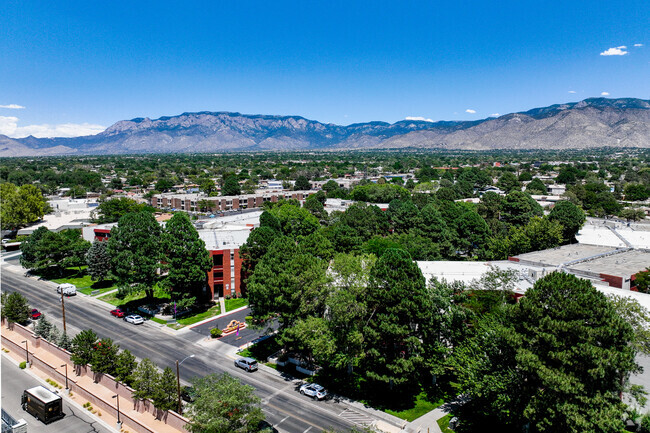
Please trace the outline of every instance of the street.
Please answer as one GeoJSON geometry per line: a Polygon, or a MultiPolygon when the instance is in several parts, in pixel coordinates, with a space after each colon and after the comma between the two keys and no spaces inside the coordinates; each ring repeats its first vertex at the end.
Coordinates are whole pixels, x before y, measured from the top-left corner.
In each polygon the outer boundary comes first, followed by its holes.
{"type": "MultiPolygon", "coordinates": [[[[100,338],[112,338],[123,349],[127,349],[140,359],[149,358],[161,368],[174,366],[176,360],[180,360],[191,354],[197,355],[185,361],[180,369],[181,379],[187,382],[193,377],[213,373],[227,373],[254,387],[262,402],[262,407],[269,422],[281,432],[300,433],[307,431],[316,432],[331,428],[342,430],[349,430],[354,424],[341,416],[350,406],[333,400],[316,402],[298,393],[299,384],[261,370],[253,373],[248,373],[235,367],[232,356],[233,346],[217,341],[209,341],[200,332],[186,331],[175,334],[170,330],[161,330],[158,324],[146,322],[142,325],[132,325],[109,315],[111,305],[80,295],[66,299],[65,310],[68,333],[72,336],[84,329],[93,329],[100,338]]],[[[62,329],[60,297],[55,292],[56,284],[39,280],[35,277],[25,277],[24,272],[18,273],[3,266],[1,287],[3,291],[18,291],[27,297],[30,306],[43,312],[50,321],[62,329]]]]}
{"type": "Polygon", "coordinates": [[[22,391],[42,384],[3,355],[1,364],[2,384],[2,396],[1,403],[4,410],[17,420],[23,418],[28,424],[28,431],[43,433],[109,433],[110,431],[103,426],[83,409],[73,406],[64,398],[63,402],[64,418],[46,425],[27,412],[22,409],[20,402],[22,391]]]}

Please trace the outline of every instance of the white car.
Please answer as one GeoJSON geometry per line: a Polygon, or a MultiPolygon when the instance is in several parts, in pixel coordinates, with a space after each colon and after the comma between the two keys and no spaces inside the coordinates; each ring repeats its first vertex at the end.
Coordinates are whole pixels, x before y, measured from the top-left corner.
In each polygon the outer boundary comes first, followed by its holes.
{"type": "Polygon", "coordinates": [[[315,399],[321,400],[327,397],[327,392],[324,387],[314,383],[308,383],[300,386],[300,393],[311,397],[315,399]]]}
{"type": "Polygon", "coordinates": [[[139,315],[129,315],[124,318],[125,321],[135,324],[135,325],[144,323],[144,319],[139,315]]]}

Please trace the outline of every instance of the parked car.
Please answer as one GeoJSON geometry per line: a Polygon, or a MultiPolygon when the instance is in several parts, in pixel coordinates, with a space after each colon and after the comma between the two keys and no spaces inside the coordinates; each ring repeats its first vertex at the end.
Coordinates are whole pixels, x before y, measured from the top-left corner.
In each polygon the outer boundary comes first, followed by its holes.
{"type": "Polygon", "coordinates": [[[194,388],[190,386],[184,386],[181,391],[181,397],[185,402],[190,403],[194,402],[194,398],[195,392],[194,388]]]}
{"type": "Polygon", "coordinates": [[[258,369],[258,365],[256,360],[252,358],[244,357],[246,358],[240,358],[236,360],[235,361],[235,366],[243,369],[249,372],[255,371],[258,369]]]}
{"type": "Polygon", "coordinates": [[[30,315],[31,313],[31,319],[34,320],[39,319],[41,316],[43,314],[36,309],[32,309],[30,315]]]}
{"type": "Polygon", "coordinates": [[[139,315],[129,315],[124,318],[127,322],[135,324],[140,324],[144,323],[144,319],[139,315]]]}
{"type": "Polygon", "coordinates": [[[300,393],[311,397],[315,399],[321,400],[327,397],[327,392],[325,388],[315,383],[308,383],[300,386],[300,393]]]}
{"type": "Polygon", "coordinates": [[[118,308],[110,311],[110,314],[118,318],[124,318],[125,316],[125,312],[118,308]]]}
{"type": "Polygon", "coordinates": [[[76,295],[77,287],[72,284],[68,283],[64,283],[57,286],[57,292],[58,294],[62,293],[67,296],[69,296],[76,295]]]}

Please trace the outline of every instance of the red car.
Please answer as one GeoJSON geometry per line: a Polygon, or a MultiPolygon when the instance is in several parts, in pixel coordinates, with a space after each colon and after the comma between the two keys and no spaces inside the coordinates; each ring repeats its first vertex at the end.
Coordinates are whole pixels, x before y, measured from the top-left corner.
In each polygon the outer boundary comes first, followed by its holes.
{"type": "Polygon", "coordinates": [[[36,309],[32,309],[30,314],[31,314],[32,321],[33,320],[35,320],[39,318],[43,314],[36,309]]]}
{"type": "Polygon", "coordinates": [[[118,308],[118,309],[111,310],[110,313],[111,314],[116,317],[121,318],[122,318],[126,315],[125,314],[122,310],[118,308]]]}

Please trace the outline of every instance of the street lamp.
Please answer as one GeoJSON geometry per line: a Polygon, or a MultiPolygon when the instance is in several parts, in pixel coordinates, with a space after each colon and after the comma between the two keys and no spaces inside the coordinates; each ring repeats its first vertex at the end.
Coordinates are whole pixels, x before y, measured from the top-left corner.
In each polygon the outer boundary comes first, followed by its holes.
{"type": "Polygon", "coordinates": [[[121,429],[122,423],[120,419],[119,399],[119,395],[117,394],[115,395],[113,395],[112,398],[116,398],[117,400],[117,430],[119,431],[121,429]]]}
{"type": "Polygon", "coordinates": [[[177,376],[177,384],[178,406],[178,414],[181,415],[182,413],[181,393],[180,388],[180,379],[179,368],[182,363],[189,358],[192,358],[196,356],[193,354],[186,357],[181,361],[176,360],[177,376]]]}
{"type": "Polygon", "coordinates": [[[67,364],[63,364],[65,365],[61,365],[61,367],[65,367],[65,389],[67,393],[69,391],[68,382],[68,371],[67,364]]]}
{"type": "Polygon", "coordinates": [[[29,359],[28,344],[28,340],[23,340],[25,341],[20,342],[25,344],[26,358],[26,362],[28,368],[29,366],[29,359]]]}

